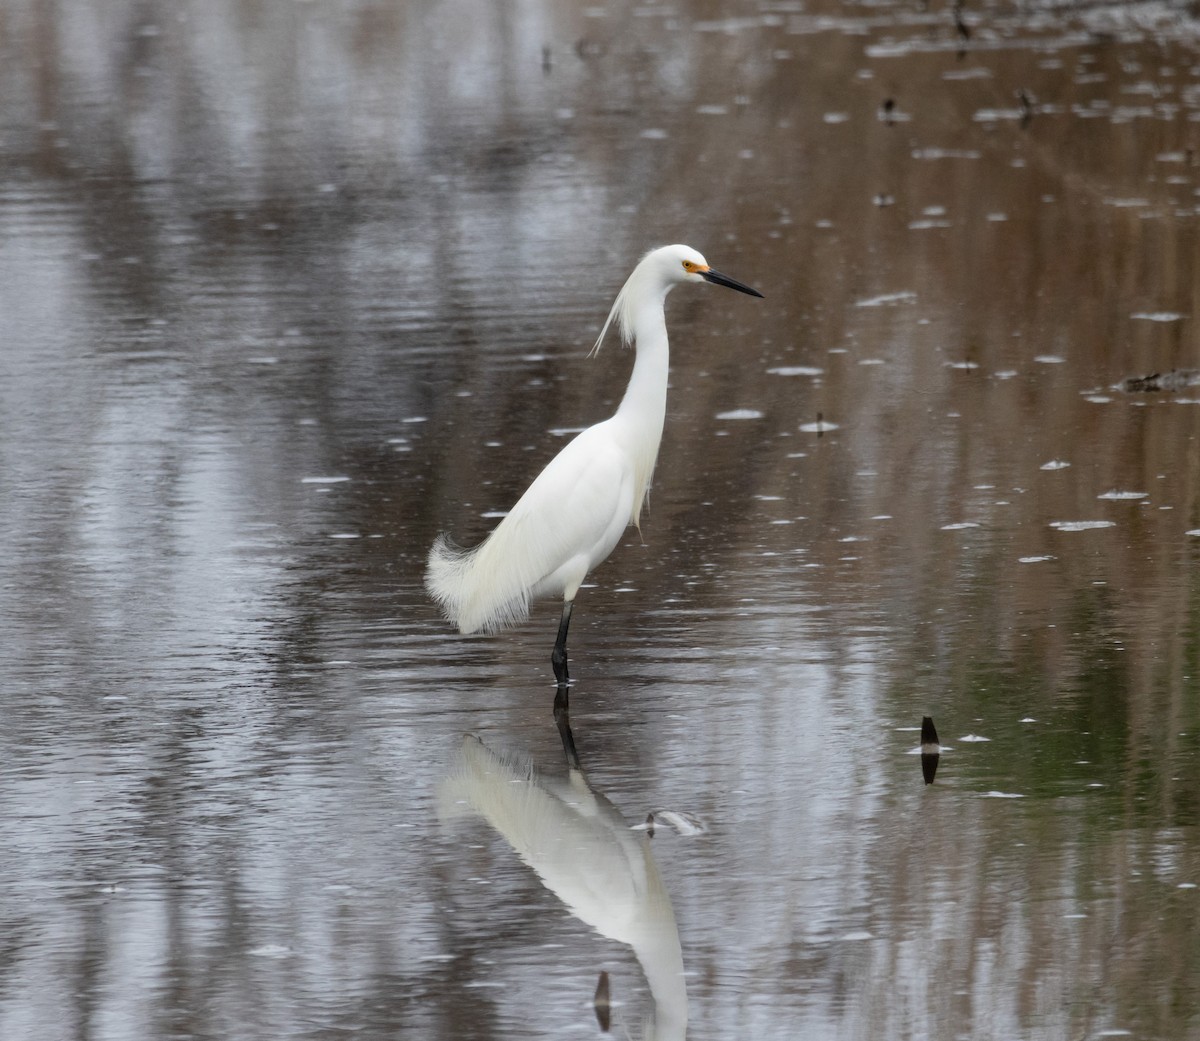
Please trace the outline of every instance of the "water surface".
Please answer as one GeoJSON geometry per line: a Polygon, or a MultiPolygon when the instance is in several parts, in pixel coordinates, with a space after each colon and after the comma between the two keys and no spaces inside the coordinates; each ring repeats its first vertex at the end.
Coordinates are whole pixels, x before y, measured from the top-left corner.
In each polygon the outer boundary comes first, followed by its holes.
{"type": "Polygon", "coordinates": [[[1200,1027],[1200,632],[1200,390],[1127,392],[1121,381],[1196,366],[1198,25],[1185,11],[1149,5],[1045,9],[871,4],[107,4],[13,5],[0,27],[0,1033],[2,1038],[595,1037],[598,974],[610,975],[615,1033],[703,1038],[1192,1038],[1200,1027]],[[767,298],[685,287],[669,299],[673,389],[649,511],[578,597],[572,631],[572,719],[583,771],[568,772],[551,714],[553,603],[509,634],[464,638],[447,629],[420,587],[425,553],[438,530],[479,539],[569,435],[615,407],[631,361],[614,343],[586,357],[622,279],[644,249],[683,240],[767,298]],[[522,844],[532,824],[462,790],[464,748],[546,810],[532,819],[568,881],[522,844]],[[618,854],[636,866],[640,896],[587,907],[570,884],[618,854]],[[933,787],[922,784],[916,729],[931,714],[946,746],[933,787]],[[621,831],[664,808],[694,816],[703,833],[621,831]],[[605,823],[588,858],[561,805],[605,823]]]}

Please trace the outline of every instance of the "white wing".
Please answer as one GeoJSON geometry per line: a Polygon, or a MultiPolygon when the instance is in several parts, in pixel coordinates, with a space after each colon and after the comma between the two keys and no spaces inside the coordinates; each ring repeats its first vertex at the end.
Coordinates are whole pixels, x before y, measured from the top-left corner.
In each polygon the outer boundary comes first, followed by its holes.
{"type": "Polygon", "coordinates": [[[482,544],[469,552],[456,549],[440,538],[430,554],[426,586],[448,616],[465,633],[498,629],[527,618],[530,598],[563,592],[570,600],[588,571],[609,555],[632,516],[635,478],[632,461],[612,436],[608,420],[581,432],[544,468],[511,511],[482,544]]]}

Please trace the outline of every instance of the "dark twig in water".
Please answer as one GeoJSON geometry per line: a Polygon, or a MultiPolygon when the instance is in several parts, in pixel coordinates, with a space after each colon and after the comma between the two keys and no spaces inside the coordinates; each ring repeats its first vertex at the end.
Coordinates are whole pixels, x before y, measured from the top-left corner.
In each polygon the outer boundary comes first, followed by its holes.
{"type": "Polygon", "coordinates": [[[923,777],[926,785],[932,784],[935,777],[940,757],[940,745],[936,729],[931,717],[925,715],[922,720],[920,754],[923,777]]]}
{"type": "Polygon", "coordinates": [[[594,1007],[598,1023],[602,1032],[608,1033],[611,1023],[610,981],[608,972],[603,970],[600,973],[594,997],[594,1007]]]}
{"type": "Polygon", "coordinates": [[[1028,126],[1032,119],[1035,111],[1034,106],[1034,98],[1026,89],[1022,88],[1017,91],[1017,97],[1021,106],[1020,126],[1024,129],[1028,126]]]}

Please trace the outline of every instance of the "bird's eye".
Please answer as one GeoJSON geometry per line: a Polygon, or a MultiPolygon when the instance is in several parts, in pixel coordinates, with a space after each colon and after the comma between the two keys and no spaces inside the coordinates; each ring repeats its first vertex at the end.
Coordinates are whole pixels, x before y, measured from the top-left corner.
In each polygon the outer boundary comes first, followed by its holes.
{"type": "Polygon", "coordinates": [[[686,271],[691,272],[695,270],[696,265],[692,261],[688,260],[683,260],[682,263],[683,267],[686,271]]]}

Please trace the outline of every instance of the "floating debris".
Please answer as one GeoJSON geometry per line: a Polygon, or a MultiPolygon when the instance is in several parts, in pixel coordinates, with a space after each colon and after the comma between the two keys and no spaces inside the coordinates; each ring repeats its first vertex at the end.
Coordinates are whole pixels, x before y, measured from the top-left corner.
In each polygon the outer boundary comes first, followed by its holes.
{"type": "Polygon", "coordinates": [[[960,40],[964,43],[970,39],[971,33],[970,28],[967,24],[963,14],[964,0],[956,0],[953,9],[953,14],[956,31],[960,40]]]}
{"type": "Polygon", "coordinates": [[[801,424],[799,428],[802,432],[819,434],[819,436],[826,432],[830,432],[839,428],[838,424],[823,420],[823,415],[819,412],[816,421],[809,423],[801,424]]]}
{"type": "Polygon", "coordinates": [[[1021,106],[1021,111],[1020,124],[1022,128],[1027,127],[1030,123],[1035,112],[1035,106],[1036,100],[1033,95],[1024,88],[1020,88],[1016,94],[1021,106]]]}
{"type": "Polygon", "coordinates": [[[940,758],[941,747],[932,717],[925,715],[922,719],[920,749],[922,774],[926,785],[933,784],[940,758]]]}
{"type": "Polygon", "coordinates": [[[1172,392],[1191,387],[1200,386],[1200,369],[1177,369],[1164,372],[1158,372],[1140,377],[1132,377],[1123,381],[1114,388],[1128,392],[1172,392]]]}
{"type": "Polygon", "coordinates": [[[652,838],[656,827],[659,823],[666,826],[682,836],[689,837],[707,833],[707,826],[697,817],[689,813],[677,811],[660,809],[649,813],[644,823],[632,826],[631,830],[646,830],[652,838]]]}

